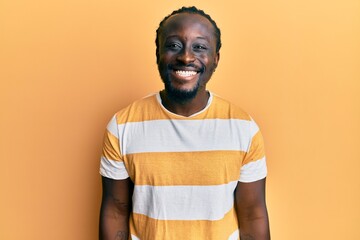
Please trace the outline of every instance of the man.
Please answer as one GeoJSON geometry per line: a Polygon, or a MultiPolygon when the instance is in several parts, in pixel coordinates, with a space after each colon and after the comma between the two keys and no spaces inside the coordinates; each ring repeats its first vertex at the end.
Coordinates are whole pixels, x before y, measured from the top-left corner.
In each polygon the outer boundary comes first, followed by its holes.
{"type": "Polygon", "coordinates": [[[260,240],[270,240],[268,219],[265,201],[265,179],[267,172],[262,137],[256,124],[245,112],[219,97],[206,90],[206,85],[218,65],[220,45],[220,30],[210,16],[194,7],[178,9],[164,19],[157,30],[156,45],[156,53],[158,70],[166,88],[158,93],[135,102],[117,113],[109,123],[106,131],[100,170],[103,182],[103,197],[100,218],[100,239],[130,239],[153,240],[161,239],[172,240],[176,239],[217,240],[223,239],[260,240]]]}

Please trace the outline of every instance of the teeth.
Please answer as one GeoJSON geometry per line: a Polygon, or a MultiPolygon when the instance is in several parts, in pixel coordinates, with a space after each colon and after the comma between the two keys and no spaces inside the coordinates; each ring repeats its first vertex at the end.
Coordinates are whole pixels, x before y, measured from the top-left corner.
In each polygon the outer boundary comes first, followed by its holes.
{"type": "Polygon", "coordinates": [[[178,70],[174,72],[176,73],[176,74],[180,76],[185,77],[196,75],[198,73],[195,71],[186,71],[178,70]]]}

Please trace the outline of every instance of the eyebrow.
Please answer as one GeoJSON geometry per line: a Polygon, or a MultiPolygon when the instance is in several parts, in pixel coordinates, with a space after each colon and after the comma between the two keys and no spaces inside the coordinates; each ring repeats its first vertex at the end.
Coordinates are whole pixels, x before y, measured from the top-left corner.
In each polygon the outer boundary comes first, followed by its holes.
{"type": "Polygon", "coordinates": [[[210,40],[206,37],[202,37],[200,36],[198,37],[196,38],[198,39],[200,39],[208,41],[210,40]]]}
{"type": "MultiPolygon", "coordinates": [[[[195,38],[197,39],[209,41],[209,38],[200,36],[199,36],[195,38]]],[[[175,38],[180,36],[176,35],[171,35],[169,36],[168,36],[164,39],[167,40],[171,38],[175,38]]]]}

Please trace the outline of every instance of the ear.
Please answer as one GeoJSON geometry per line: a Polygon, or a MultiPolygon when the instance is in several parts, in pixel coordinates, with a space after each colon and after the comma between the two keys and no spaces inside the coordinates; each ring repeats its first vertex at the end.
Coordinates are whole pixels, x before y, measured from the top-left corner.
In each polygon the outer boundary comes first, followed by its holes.
{"type": "Polygon", "coordinates": [[[220,59],[220,52],[217,52],[215,56],[214,63],[214,67],[216,68],[220,59]]]}

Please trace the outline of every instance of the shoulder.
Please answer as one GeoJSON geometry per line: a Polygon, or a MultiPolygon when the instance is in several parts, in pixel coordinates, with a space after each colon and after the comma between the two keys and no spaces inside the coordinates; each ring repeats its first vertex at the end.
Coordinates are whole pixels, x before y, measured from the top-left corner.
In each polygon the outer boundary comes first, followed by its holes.
{"type": "Polygon", "coordinates": [[[130,104],[124,108],[115,113],[114,117],[115,117],[118,124],[122,124],[128,122],[135,122],[142,121],[146,120],[146,116],[153,112],[154,112],[159,108],[158,103],[156,96],[156,93],[147,96],[141,99],[135,101],[130,104]]]}
{"type": "Polygon", "coordinates": [[[251,121],[252,119],[249,114],[240,107],[233,103],[215,94],[213,94],[213,98],[212,111],[216,116],[216,118],[229,118],[234,119],[251,121]]]}

